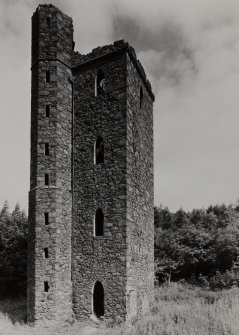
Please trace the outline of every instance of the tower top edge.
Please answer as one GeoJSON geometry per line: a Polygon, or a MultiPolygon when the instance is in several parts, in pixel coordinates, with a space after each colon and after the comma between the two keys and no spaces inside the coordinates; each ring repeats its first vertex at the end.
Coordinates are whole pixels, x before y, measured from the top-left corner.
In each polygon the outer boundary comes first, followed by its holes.
{"type": "Polygon", "coordinates": [[[102,57],[110,56],[112,54],[123,52],[127,52],[132,62],[137,70],[143,81],[151,97],[154,102],[155,99],[150,82],[147,78],[145,71],[140,61],[137,57],[135,50],[130,44],[122,39],[116,41],[112,44],[101,46],[95,48],[89,53],[84,55],[79,53],[80,52],[75,51],[72,56],[72,69],[81,67],[88,63],[91,63],[102,57]]]}
{"type": "MultiPolygon", "coordinates": [[[[135,50],[130,44],[122,39],[114,42],[113,44],[101,46],[94,48],[90,53],[83,55],[76,51],[72,53],[71,60],[71,65],[72,69],[80,67],[88,63],[93,62],[102,57],[108,56],[111,54],[120,52],[124,51],[127,52],[131,60],[143,81],[146,88],[154,102],[155,98],[152,88],[151,84],[147,78],[145,71],[140,61],[137,57],[135,50]]],[[[44,12],[46,16],[59,15],[60,20],[65,19],[69,20],[68,23],[73,26],[73,21],[71,17],[64,13],[57,7],[51,4],[39,4],[34,13],[33,14],[32,18],[37,15],[44,16],[44,12]]]]}
{"type": "Polygon", "coordinates": [[[34,13],[33,12],[33,17],[41,12],[47,12],[47,14],[53,14],[58,13],[62,15],[64,17],[72,21],[72,18],[63,12],[57,7],[51,4],[39,4],[34,13]]]}

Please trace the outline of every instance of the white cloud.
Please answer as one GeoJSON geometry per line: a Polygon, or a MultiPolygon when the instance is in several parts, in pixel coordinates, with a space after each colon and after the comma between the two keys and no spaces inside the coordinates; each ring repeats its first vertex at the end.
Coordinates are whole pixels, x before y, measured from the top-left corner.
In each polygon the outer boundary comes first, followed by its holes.
{"type": "MultiPolygon", "coordinates": [[[[44,3],[53,3],[73,18],[75,32],[76,50],[82,53],[88,52],[93,48],[123,37],[135,45],[156,94],[155,113],[155,194],[156,204],[163,203],[173,209],[183,206],[187,209],[194,207],[206,206],[211,203],[235,201],[239,196],[239,189],[237,183],[239,136],[238,128],[239,120],[238,106],[239,101],[237,89],[239,78],[239,4],[237,0],[179,0],[143,0],[94,0],[94,3],[84,0],[48,0],[44,3]]],[[[0,197],[0,205],[7,198],[12,206],[18,201],[26,208],[29,183],[30,119],[30,52],[31,16],[39,2],[35,0],[3,0],[0,4],[0,34],[1,40],[0,69],[1,73],[0,88],[1,95],[0,104],[0,150],[1,154],[0,197]]]]}

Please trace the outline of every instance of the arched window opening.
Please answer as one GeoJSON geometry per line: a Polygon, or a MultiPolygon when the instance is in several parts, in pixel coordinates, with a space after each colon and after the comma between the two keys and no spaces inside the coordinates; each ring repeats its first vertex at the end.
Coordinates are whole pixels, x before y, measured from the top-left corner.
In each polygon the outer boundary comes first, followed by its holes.
{"type": "Polygon", "coordinates": [[[99,136],[96,141],[95,146],[95,164],[105,163],[104,162],[104,143],[103,139],[99,136]]]}
{"type": "Polygon", "coordinates": [[[96,212],[95,219],[95,226],[94,228],[95,236],[103,236],[104,232],[104,216],[103,212],[101,208],[98,208],[96,212]]]}
{"type": "Polygon", "coordinates": [[[95,94],[96,96],[101,95],[105,93],[105,76],[103,72],[104,71],[99,70],[95,80],[95,94]]]}
{"type": "Polygon", "coordinates": [[[143,102],[143,90],[141,86],[140,88],[140,110],[142,108],[143,102]]]}
{"type": "Polygon", "coordinates": [[[98,281],[95,284],[93,291],[93,312],[97,318],[104,316],[104,289],[102,284],[98,281]]]}

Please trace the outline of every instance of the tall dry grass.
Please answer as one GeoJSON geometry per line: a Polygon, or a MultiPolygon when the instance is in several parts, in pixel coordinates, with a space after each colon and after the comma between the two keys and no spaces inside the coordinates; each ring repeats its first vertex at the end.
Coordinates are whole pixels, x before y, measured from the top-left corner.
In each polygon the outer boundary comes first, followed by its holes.
{"type": "Polygon", "coordinates": [[[151,314],[143,317],[135,321],[133,325],[110,326],[106,323],[101,324],[100,329],[95,329],[89,325],[88,326],[76,323],[71,326],[67,324],[58,326],[51,328],[45,328],[41,326],[31,327],[24,323],[25,317],[25,301],[13,302],[6,301],[0,302],[0,335],[54,335],[58,334],[77,335],[103,334],[108,335],[211,335],[239,335],[239,289],[235,288],[218,292],[214,292],[179,284],[170,284],[169,286],[165,285],[155,290],[155,303],[151,314]]]}
{"type": "Polygon", "coordinates": [[[198,288],[177,284],[168,285],[157,288],[155,294],[155,302],[152,313],[138,320],[134,325],[115,328],[104,332],[108,335],[127,335],[186,335],[239,335],[239,289],[235,288],[218,292],[209,291],[198,288]]]}

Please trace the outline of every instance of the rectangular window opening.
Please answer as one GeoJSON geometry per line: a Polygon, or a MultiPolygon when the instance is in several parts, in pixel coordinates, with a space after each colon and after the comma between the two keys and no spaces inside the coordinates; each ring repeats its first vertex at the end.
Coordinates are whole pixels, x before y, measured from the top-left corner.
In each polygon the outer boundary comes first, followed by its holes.
{"type": "Polygon", "coordinates": [[[50,105],[46,105],[46,109],[45,110],[46,114],[46,118],[49,118],[50,116],[50,105]]]}
{"type": "Polygon", "coordinates": [[[44,248],[44,258],[47,258],[45,259],[49,258],[49,253],[48,248],[44,248]]]}
{"type": "Polygon", "coordinates": [[[49,214],[50,213],[46,212],[45,211],[44,216],[45,225],[49,225],[49,214]]]}
{"type": "Polygon", "coordinates": [[[50,27],[51,23],[51,19],[52,18],[48,17],[46,19],[47,26],[50,27]]]}
{"type": "Polygon", "coordinates": [[[45,143],[45,156],[49,156],[49,143],[45,143]]]}
{"type": "Polygon", "coordinates": [[[48,292],[49,290],[49,285],[48,281],[44,281],[44,292],[48,292]]]}
{"type": "Polygon", "coordinates": [[[45,174],[45,186],[49,186],[49,174],[45,174]]]}
{"type": "Polygon", "coordinates": [[[46,83],[50,83],[50,71],[46,71],[46,83]]]}

